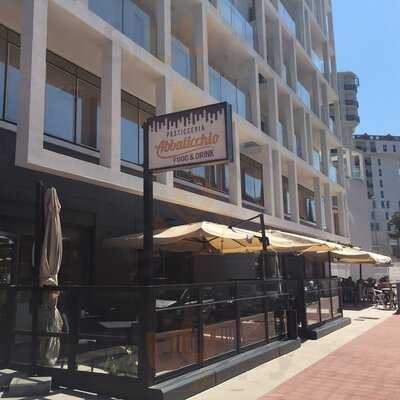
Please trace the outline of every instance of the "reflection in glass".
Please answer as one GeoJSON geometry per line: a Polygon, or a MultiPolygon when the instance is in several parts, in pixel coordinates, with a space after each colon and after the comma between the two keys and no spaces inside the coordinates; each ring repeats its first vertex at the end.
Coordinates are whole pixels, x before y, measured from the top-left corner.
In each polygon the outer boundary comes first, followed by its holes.
{"type": "Polygon", "coordinates": [[[175,71],[176,71],[184,77],[189,80],[191,79],[191,57],[189,48],[182,43],[181,41],[174,37],[172,37],[172,65],[175,71]]]}
{"type": "Polygon", "coordinates": [[[254,300],[250,301],[246,301],[240,302],[240,336],[241,346],[245,346],[253,344],[265,340],[266,336],[265,331],[265,317],[263,300],[254,300]]]}
{"type": "Polygon", "coordinates": [[[179,369],[186,366],[197,363],[198,351],[198,316],[197,309],[193,308],[180,310],[164,310],[157,313],[156,353],[155,360],[156,373],[157,375],[179,369]]]}
{"type": "Polygon", "coordinates": [[[6,55],[7,45],[6,41],[0,38],[0,119],[4,118],[3,117],[4,96],[5,86],[5,71],[6,55]]]}
{"type": "Polygon", "coordinates": [[[268,328],[268,339],[270,340],[276,338],[278,335],[278,333],[276,325],[275,312],[273,311],[268,311],[267,315],[268,321],[267,320],[268,328]]]}
{"type": "Polygon", "coordinates": [[[204,351],[204,360],[235,350],[236,346],[237,337],[235,315],[234,302],[228,301],[203,308],[203,317],[204,325],[203,329],[204,351]]]}
{"type": "Polygon", "coordinates": [[[7,75],[6,93],[6,97],[5,120],[12,122],[17,123],[18,104],[20,79],[20,49],[12,44],[9,44],[7,75]]]}
{"type": "Polygon", "coordinates": [[[74,141],[74,110],[75,88],[75,78],[71,75],[47,63],[46,81],[45,108],[45,133],[56,136],[69,141],[74,141]]]}
{"type": "Polygon", "coordinates": [[[332,294],[332,302],[333,318],[341,317],[342,315],[341,307],[340,305],[339,292],[338,290],[334,290],[332,294]]]}
{"type": "Polygon", "coordinates": [[[78,80],[77,105],[77,139],[78,143],[95,148],[99,148],[100,124],[100,90],[96,87],[82,80],[78,80]]]}
{"type": "Polygon", "coordinates": [[[89,0],[89,8],[110,24],[121,31],[122,31],[122,6],[123,0],[89,0]]]}
{"type": "Polygon", "coordinates": [[[306,309],[307,325],[312,325],[320,322],[320,309],[319,302],[313,302],[306,305],[306,309]]]}
{"type": "Polygon", "coordinates": [[[124,0],[123,9],[123,30],[124,34],[130,38],[148,51],[150,51],[150,27],[151,23],[150,16],[138,7],[133,0],[124,0]]]}

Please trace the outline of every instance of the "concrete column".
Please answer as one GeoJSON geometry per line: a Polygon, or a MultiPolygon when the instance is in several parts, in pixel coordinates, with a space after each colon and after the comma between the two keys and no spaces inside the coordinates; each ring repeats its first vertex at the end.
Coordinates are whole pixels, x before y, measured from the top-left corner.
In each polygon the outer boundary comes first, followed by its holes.
{"type": "Polygon", "coordinates": [[[338,167],[338,183],[343,186],[345,181],[345,163],[344,150],[343,148],[339,148],[337,149],[338,167]]]}
{"type": "Polygon", "coordinates": [[[283,99],[284,104],[284,108],[283,110],[285,122],[287,136],[288,144],[288,148],[293,152],[295,147],[294,126],[293,105],[291,96],[289,95],[285,95],[283,99]]]}
{"type": "Polygon", "coordinates": [[[266,30],[266,22],[265,5],[264,0],[255,0],[255,7],[256,23],[257,45],[257,49],[262,58],[265,60],[267,59],[267,53],[266,30]]]}
{"type": "Polygon", "coordinates": [[[347,213],[346,208],[346,197],[344,193],[339,193],[337,194],[338,204],[338,209],[339,231],[342,236],[347,236],[347,224],[346,217],[347,213]]]}
{"type": "Polygon", "coordinates": [[[330,186],[330,184],[324,184],[324,194],[325,214],[326,228],[328,232],[333,233],[334,233],[334,221],[333,217],[332,200],[332,196],[330,186]]]}
{"type": "Polygon", "coordinates": [[[311,56],[312,41],[311,30],[310,22],[310,18],[309,14],[307,10],[304,10],[305,28],[305,49],[307,53],[311,56]]]}
{"type": "Polygon", "coordinates": [[[156,13],[157,35],[157,57],[164,62],[171,65],[171,0],[156,0],[156,13]]]}
{"type": "Polygon", "coordinates": [[[329,125],[329,112],[328,95],[327,86],[326,84],[322,84],[321,87],[321,97],[322,109],[321,118],[328,127],[329,125]]]}
{"type": "Polygon", "coordinates": [[[283,210],[283,201],[282,178],[282,173],[281,156],[279,150],[272,150],[272,163],[273,167],[274,197],[275,213],[275,217],[283,219],[284,215],[283,210]]]}
{"type": "Polygon", "coordinates": [[[296,134],[298,139],[298,143],[300,144],[301,148],[301,157],[304,161],[308,162],[309,157],[308,152],[307,133],[306,118],[306,114],[304,108],[300,108],[294,111],[294,118],[296,130],[296,134]]]}
{"type": "Polygon", "coordinates": [[[279,119],[278,91],[276,82],[274,79],[270,79],[267,84],[268,110],[268,118],[269,132],[272,138],[277,139],[277,127],[279,119]]]}
{"type": "Polygon", "coordinates": [[[208,93],[209,89],[208,61],[208,50],[207,27],[207,12],[203,3],[194,5],[194,18],[195,24],[194,28],[195,32],[194,36],[195,56],[197,79],[197,83],[199,87],[208,93]]]}
{"type": "Polygon", "coordinates": [[[278,73],[278,75],[282,77],[283,57],[283,50],[282,31],[282,27],[281,23],[278,19],[275,23],[276,24],[276,28],[274,38],[274,56],[276,72],[278,73]]]}
{"type": "Polygon", "coordinates": [[[252,59],[249,64],[249,75],[248,73],[249,81],[249,89],[251,113],[251,119],[253,124],[259,129],[261,129],[261,121],[260,98],[259,84],[258,73],[258,66],[256,60],[252,59]]]}
{"type": "Polygon", "coordinates": [[[308,163],[313,166],[313,134],[312,129],[311,116],[309,112],[305,113],[306,127],[306,139],[307,147],[308,159],[308,163]]]}
{"type": "Polygon", "coordinates": [[[107,42],[102,49],[102,70],[101,93],[101,131],[100,154],[100,164],[113,170],[119,171],[121,162],[121,65],[122,59],[121,48],[112,42],[107,42]]]}
{"type": "Polygon", "coordinates": [[[325,41],[323,43],[323,51],[324,71],[324,75],[326,80],[331,84],[330,65],[329,48],[328,43],[329,42],[325,41]]]}
{"type": "Polygon", "coordinates": [[[326,132],[324,130],[320,130],[320,138],[321,152],[321,156],[322,172],[326,175],[328,175],[329,171],[329,158],[330,160],[329,154],[329,150],[327,146],[326,136],[326,132]]]}
{"type": "Polygon", "coordinates": [[[322,222],[322,212],[323,212],[321,208],[321,185],[320,178],[317,177],[313,179],[314,187],[314,196],[315,202],[316,218],[317,228],[321,230],[323,229],[322,222]]]}
{"type": "Polygon", "coordinates": [[[288,163],[288,176],[289,188],[290,204],[291,220],[296,223],[299,223],[299,208],[298,191],[297,170],[295,161],[290,160],[288,163]]]}
{"type": "Polygon", "coordinates": [[[43,148],[46,72],[47,23],[48,7],[48,0],[32,0],[21,2],[21,47],[20,70],[21,76],[19,94],[19,100],[18,121],[16,143],[16,164],[23,166],[28,162],[31,154],[39,158],[43,148]]]}
{"type": "Polygon", "coordinates": [[[263,163],[262,161],[263,169],[263,182],[264,204],[265,212],[269,215],[273,216],[275,208],[275,200],[274,193],[275,189],[274,184],[273,163],[272,156],[272,151],[271,146],[265,146],[263,149],[263,163]]]}
{"type": "Polygon", "coordinates": [[[288,65],[290,80],[290,85],[292,89],[296,92],[297,80],[298,80],[297,69],[297,60],[294,40],[290,40],[288,52],[289,60],[289,65],[288,65]]]}
{"type": "Polygon", "coordinates": [[[240,146],[239,133],[236,121],[233,121],[233,146],[234,158],[233,162],[229,163],[229,194],[231,203],[241,207],[242,203],[241,173],[240,160],[240,146]]]}
{"type": "Polygon", "coordinates": [[[322,115],[321,114],[321,95],[319,81],[318,76],[318,72],[314,71],[312,75],[312,81],[313,103],[312,105],[314,113],[318,116],[322,115]]]}
{"type": "MultiPolygon", "coordinates": [[[[160,77],[156,84],[156,114],[160,115],[172,112],[172,101],[171,84],[168,78],[164,77],[160,77]]],[[[173,171],[169,171],[161,174],[157,175],[157,181],[166,185],[173,188],[174,176],[173,171]]]]}

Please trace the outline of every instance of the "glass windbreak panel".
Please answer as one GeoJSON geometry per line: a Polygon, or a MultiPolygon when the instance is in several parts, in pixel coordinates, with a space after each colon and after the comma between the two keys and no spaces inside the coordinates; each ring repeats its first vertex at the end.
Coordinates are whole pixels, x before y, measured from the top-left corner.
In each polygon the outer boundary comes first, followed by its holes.
{"type": "Polygon", "coordinates": [[[31,290],[28,289],[24,290],[18,290],[16,296],[15,313],[16,317],[15,324],[15,329],[17,330],[30,331],[32,327],[32,294],[31,290]]]}
{"type": "Polygon", "coordinates": [[[321,319],[322,321],[326,321],[332,319],[332,312],[330,289],[325,289],[320,291],[320,297],[321,315],[321,319]]]}
{"type": "Polygon", "coordinates": [[[279,14],[284,21],[286,25],[293,34],[296,35],[296,23],[285,7],[280,0],[278,0],[278,10],[279,14]]]}
{"type": "Polygon", "coordinates": [[[265,323],[264,300],[262,299],[257,300],[241,301],[239,305],[240,315],[240,343],[242,347],[246,346],[266,340],[265,323]]]}
{"type": "Polygon", "coordinates": [[[320,322],[320,317],[319,312],[320,314],[319,302],[312,302],[308,304],[306,304],[306,313],[307,325],[311,326],[320,322]]]}
{"type": "Polygon", "coordinates": [[[76,132],[77,136],[77,143],[94,148],[99,148],[100,126],[100,89],[91,84],[82,80],[78,80],[77,101],[77,110],[76,114],[77,122],[76,132]]]}
{"type": "Polygon", "coordinates": [[[14,341],[11,354],[11,362],[16,364],[23,365],[30,365],[31,363],[32,336],[28,335],[16,334],[14,337],[14,341]]]}
{"type": "Polygon", "coordinates": [[[221,100],[221,75],[215,70],[210,66],[209,67],[209,78],[210,94],[218,100],[221,100]]]}
{"type": "Polygon", "coordinates": [[[156,309],[164,309],[169,307],[173,307],[193,305],[197,304],[199,301],[199,294],[197,288],[190,288],[178,287],[176,288],[166,287],[157,289],[155,294],[156,298],[156,309]]]}
{"type": "Polygon", "coordinates": [[[246,119],[247,115],[246,106],[246,100],[247,102],[246,96],[241,90],[237,89],[237,113],[246,119]]]}
{"type": "Polygon", "coordinates": [[[275,311],[268,311],[267,315],[268,321],[267,319],[268,333],[268,338],[269,340],[274,339],[277,337],[278,337],[278,332],[276,324],[275,313],[275,311]]]}
{"type": "Polygon", "coordinates": [[[123,0],[89,0],[89,8],[98,15],[116,28],[122,31],[123,6],[123,0]]]}
{"type": "Polygon", "coordinates": [[[5,65],[6,61],[7,43],[5,40],[0,38],[0,119],[3,119],[4,95],[5,91],[5,65]]]}
{"type": "Polygon", "coordinates": [[[176,38],[172,36],[172,65],[175,71],[176,71],[184,77],[189,80],[191,79],[191,61],[190,50],[181,42],[176,38]]]}
{"type": "Polygon", "coordinates": [[[254,297],[263,296],[264,294],[264,283],[258,283],[256,284],[242,284],[238,285],[237,292],[238,299],[239,298],[243,298],[254,297]]]}
{"type": "Polygon", "coordinates": [[[163,310],[157,312],[157,324],[155,358],[155,363],[156,375],[158,375],[169,372],[197,363],[198,349],[198,318],[199,314],[197,308],[187,308],[178,310],[163,310]]]}
{"type": "Polygon", "coordinates": [[[237,337],[235,311],[235,305],[233,301],[226,301],[215,304],[204,306],[202,310],[203,324],[204,358],[205,360],[236,350],[237,337]]]}
{"type": "MultiPolygon", "coordinates": [[[[137,376],[138,366],[139,323],[138,313],[141,306],[139,293],[133,288],[129,290],[119,289],[106,289],[94,288],[81,291],[80,298],[79,323],[79,340],[75,349],[77,370],[123,376],[137,376]]],[[[67,311],[73,312],[73,308],[67,305],[73,304],[75,294],[71,291],[68,298],[64,299],[67,311]]]]}
{"type": "Polygon", "coordinates": [[[5,118],[6,120],[12,122],[17,123],[18,103],[20,80],[20,49],[16,46],[9,44],[8,51],[7,81],[6,86],[6,95],[5,118]]]}
{"type": "Polygon", "coordinates": [[[123,9],[123,14],[124,18],[123,23],[123,30],[124,34],[130,38],[138,44],[150,52],[150,31],[151,21],[150,16],[145,13],[142,9],[137,6],[133,0],[124,0],[123,9]]]}
{"type": "Polygon", "coordinates": [[[46,78],[45,107],[45,133],[70,141],[74,141],[75,129],[74,112],[75,90],[76,79],[71,75],[54,66],[47,64],[46,78]]]}
{"type": "Polygon", "coordinates": [[[341,317],[342,315],[342,311],[340,303],[340,293],[338,289],[334,289],[336,290],[332,290],[332,304],[333,318],[341,317]]]}
{"type": "Polygon", "coordinates": [[[131,162],[136,164],[140,164],[141,158],[139,148],[140,148],[139,133],[139,111],[137,107],[125,101],[122,101],[121,106],[121,159],[125,161],[131,162]]]}
{"type": "Polygon", "coordinates": [[[6,285],[11,283],[11,276],[14,270],[12,270],[15,260],[16,243],[14,239],[8,235],[0,233],[0,285],[6,285]]]}

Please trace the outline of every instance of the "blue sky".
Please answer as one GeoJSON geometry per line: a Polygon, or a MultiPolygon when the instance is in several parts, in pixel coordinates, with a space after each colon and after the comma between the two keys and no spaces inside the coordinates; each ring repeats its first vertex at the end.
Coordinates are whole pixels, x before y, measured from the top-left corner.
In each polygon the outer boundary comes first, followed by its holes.
{"type": "Polygon", "coordinates": [[[400,135],[400,110],[399,106],[400,88],[400,0],[332,0],[334,11],[334,19],[335,39],[338,71],[345,70],[351,70],[359,76],[360,81],[359,96],[361,122],[355,133],[384,134],[388,133],[400,135]]]}

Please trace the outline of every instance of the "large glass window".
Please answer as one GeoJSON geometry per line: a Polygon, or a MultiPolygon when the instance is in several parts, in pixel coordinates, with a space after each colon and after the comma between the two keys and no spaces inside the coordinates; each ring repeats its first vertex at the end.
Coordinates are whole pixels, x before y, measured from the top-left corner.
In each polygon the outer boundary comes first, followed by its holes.
{"type": "Polygon", "coordinates": [[[47,64],[46,81],[45,122],[45,132],[50,135],[56,136],[69,141],[74,141],[75,131],[75,122],[74,118],[75,110],[75,88],[76,80],[74,76],[50,64],[47,64]]]}
{"type": "Polygon", "coordinates": [[[300,185],[298,186],[299,204],[299,212],[300,218],[306,221],[312,222],[316,222],[315,211],[315,202],[314,193],[300,185]]]}
{"type": "Polygon", "coordinates": [[[229,193],[229,171],[227,165],[217,165],[215,166],[203,166],[192,168],[183,169],[176,172],[176,176],[179,178],[184,179],[195,184],[225,193],[229,193]]]}
{"type": "Polygon", "coordinates": [[[99,16],[119,30],[122,31],[123,7],[123,0],[89,0],[89,8],[96,12],[99,16]]]}
{"type": "Polygon", "coordinates": [[[241,172],[242,190],[242,194],[243,200],[259,205],[264,206],[263,191],[263,186],[262,182],[263,178],[262,171],[262,165],[246,156],[241,155],[241,172]]]}
{"type": "Polygon", "coordinates": [[[77,117],[76,129],[77,141],[81,144],[95,148],[99,148],[100,126],[100,89],[91,84],[80,79],[78,79],[77,90],[77,106],[76,119],[77,117]]]}
{"type": "Polygon", "coordinates": [[[283,204],[284,214],[286,215],[290,215],[291,211],[290,210],[290,198],[289,185],[289,181],[287,177],[286,176],[282,176],[282,182],[283,200],[283,204]]]}
{"type": "Polygon", "coordinates": [[[136,164],[140,164],[139,155],[139,114],[138,110],[136,106],[131,104],[126,101],[122,101],[121,108],[121,159],[125,161],[131,162],[136,164]]]}
{"type": "Polygon", "coordinates": [[[5,120],[12,122],[17,123],[18,103],[18,98],[20,79],[20,49],[16,46],[12,44],[8,44],[8,64],[7,68],[6,91],[5,120]]]}

